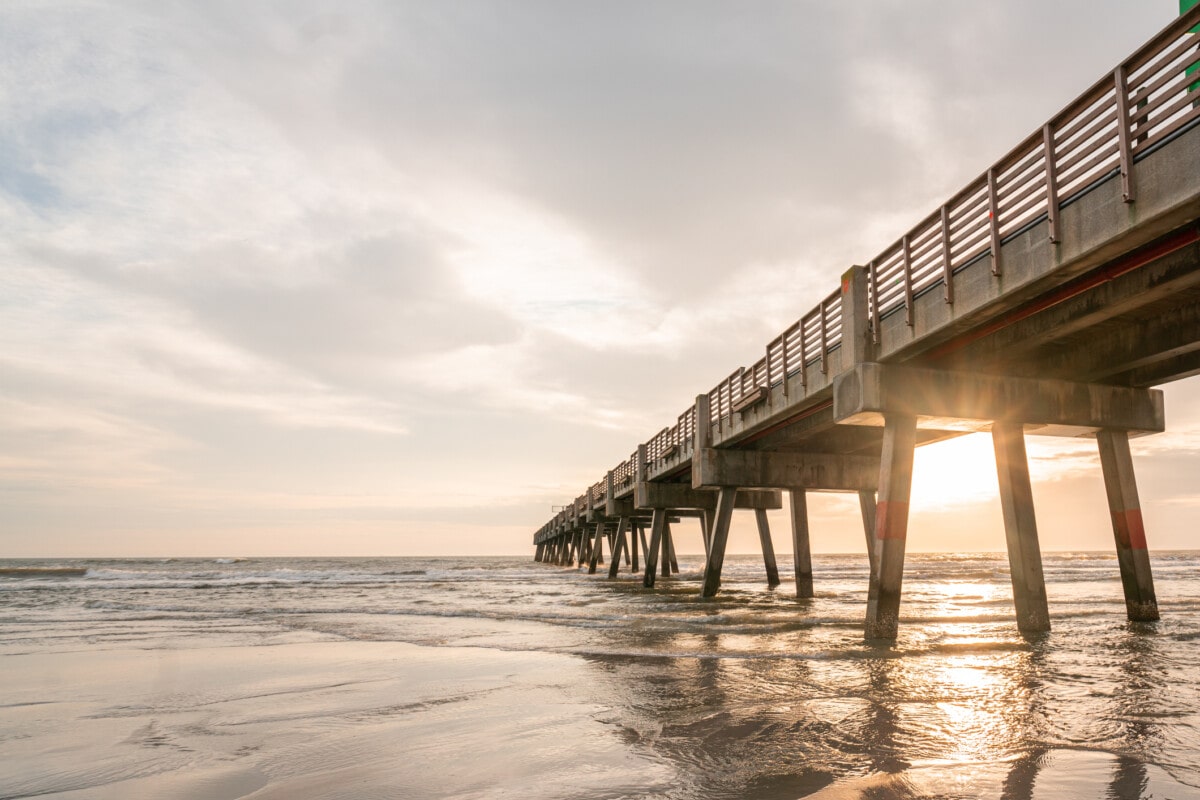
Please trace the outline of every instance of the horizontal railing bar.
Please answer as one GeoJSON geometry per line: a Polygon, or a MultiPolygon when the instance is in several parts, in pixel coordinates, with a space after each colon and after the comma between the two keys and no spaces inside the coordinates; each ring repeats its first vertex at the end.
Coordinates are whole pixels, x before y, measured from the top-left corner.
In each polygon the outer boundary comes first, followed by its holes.
{"type": "MultiPolygon", "coordinates": [[[[1130,93],[1129,100],[1131,110],[1135,109],[1137,104],[1152,96],[1165,87],[1178,79],[1181,74],[1187,76],[1186,70],[1200,61],[1200,51],[1195,50],[1196,45],[1194,41],[1185,40],[1181,44],[1176,55],[1163,61],[1161,66],[1149,74],[1159,76],[1147,84],[1143,84],[1130,93]],[[1178,58],[1191,52],[1191,58],[1174,63],[1178,58]]],[[[1129,82],[1135,82],[1130,77],[1129,82]]]]}
{"type": "Polygon", "coordinates": [[[1200,114],[1200,107],[1195,107],[1191,111],[1145,139],[1136,143],[1134,149],[1135,154],[1139,154],[1143,151],[1154,146],[1190,123],[1200,114]]]}
{"type": "Polygon", "coordinates": [[[1115,134],[1109,138],[1108,142],[1102,145],[1099,143],[1091,149],[1079,149],[1071,158],[1065,159],[1059,164],[1059,186],[1064,185],[1070,181],[1065,175],[1075,170],[1077,166],[1081,164],[1086,165],[1119,153],[1118,141],[1115,134]]]}

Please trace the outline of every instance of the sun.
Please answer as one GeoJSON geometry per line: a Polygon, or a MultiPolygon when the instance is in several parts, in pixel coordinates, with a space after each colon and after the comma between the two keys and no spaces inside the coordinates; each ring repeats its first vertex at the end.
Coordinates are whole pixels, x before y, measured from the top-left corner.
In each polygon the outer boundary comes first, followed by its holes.
{"type": "Polygon", "coordinates": [[[911,496],[911,505],[915,508],[943,508],[990,501],[998,498],[998,482],[991,434],[986,433],[974,433],[918,448],[915,452],[911,496]]]}

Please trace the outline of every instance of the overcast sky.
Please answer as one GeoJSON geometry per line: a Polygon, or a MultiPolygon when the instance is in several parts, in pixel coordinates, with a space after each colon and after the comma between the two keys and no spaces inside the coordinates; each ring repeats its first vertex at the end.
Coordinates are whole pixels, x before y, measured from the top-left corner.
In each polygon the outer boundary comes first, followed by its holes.
{"type": "MultiPolygon", "coordinates": [[[[532,531],[734,368],[757,359],[764,343],[831,291],[846,266],[868,260],[1171,20],[1176,0],[1059,0],[736,3],[686,2],[38,2],[7,0],[0,6],[0,556],[529,553],[532,531]]],[[[1004,547],[989,439],[977,437],[925,449],[918,458],[910,549],[1004,547]]],[[[1200,386],[1188,381],[1167,389],[1168,433],[1134,442],[1151,547],[1192,547],[1200,499],[1200,386]]],[[[1031,443],[1044,548],[1112,549],[1102,485],[1093,442],[1031,443]]],[[[814,548],[830,552],[863,548],[855,501],[824,495],[814,503],[814,548]]],[[[777,547],[789,551],[787,528],[778,525],[777,547]]],[[[743,530],[730,547],[750,548],[743,530]]]]}

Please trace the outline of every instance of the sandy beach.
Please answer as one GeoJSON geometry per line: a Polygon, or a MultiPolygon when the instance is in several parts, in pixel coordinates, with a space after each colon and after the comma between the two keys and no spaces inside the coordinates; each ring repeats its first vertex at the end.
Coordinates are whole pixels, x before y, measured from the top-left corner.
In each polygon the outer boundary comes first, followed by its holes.
{"type": "Polygon", "coordinates": [[[438,649],[403,643],[325,642],[258,647],[210,647],[176,650],[115,650],[7,656],[3,676],[4,797],[108,798],[169,797],[178,799],[336,797],[516,797],[611,796],[627,776],[636,774],[639,786],[658,773],[666,785],[671,770],[628,751],[597,716],[602,709],[565,701],[581,667],[571,657],[470,648],[438,649]],[[561,767],[580,758],[587,768],[565,772],[561,767]]]}

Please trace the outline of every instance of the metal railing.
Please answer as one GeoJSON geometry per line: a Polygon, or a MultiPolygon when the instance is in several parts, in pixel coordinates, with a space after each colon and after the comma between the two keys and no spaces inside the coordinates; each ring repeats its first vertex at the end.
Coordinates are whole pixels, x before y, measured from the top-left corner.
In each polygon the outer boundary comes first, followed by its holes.
{"type": "MultiPolygon", "coordinates": [[[[1200,62],[1200,36],[1191,31],[1200,26],[1200,5],[1182,15],[979,176],[868,263],[868,326],[878,343],[881,318],[904,308],[906,324],[913,325],[913,299],[941,284],[945,302],[954,303],[952,274],[988,256],[993,274],[1002,274],[1001,245],[1046,220],[1051,242],[1059,241],[1059,210],[1102,183],[1119,174],[1126,203],[1137,199],[1132,164],[1200,121],[1200,74],[1187,73],[1200,62]]],[[[807,392],[812,369],[827,373],[830,352],[842,342],[842,305],[840,288],[766,344],[764,357],[748,367],[740,367],[709,391],[711,426],[731,418],[745,399],[779,384],[787,398],[790,378],[799,375],[799,386],[807,392]]],[[[680,414],[675,424],[656,433],[645,445],[647,469],[660,468],[688,452],[696,426],[694,405],[680,414]]],[[[621,493],[636,480],[638,452],[614,468],[614,492],[621,493]]],[[[589,489],[593,505],[606,498],[606,478],[589,489]]]]}

